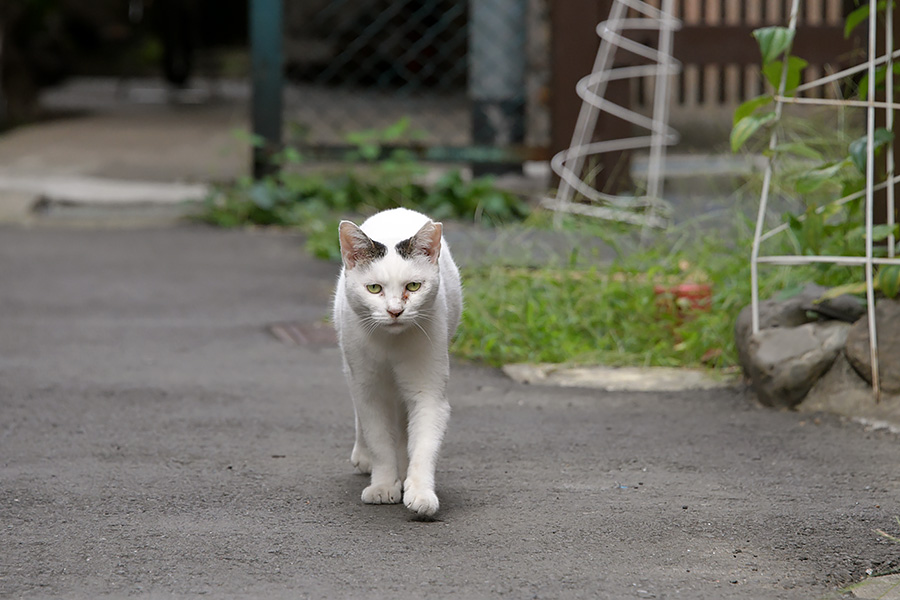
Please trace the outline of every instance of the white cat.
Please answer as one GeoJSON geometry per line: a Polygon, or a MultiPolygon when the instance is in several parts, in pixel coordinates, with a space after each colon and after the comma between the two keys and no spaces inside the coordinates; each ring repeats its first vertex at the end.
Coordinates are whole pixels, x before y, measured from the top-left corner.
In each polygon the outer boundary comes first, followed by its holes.
{"type": "Polygon", "coordinates": [[[350,221],[341,221],[339,232],[343,264],[334,299],[334,319],[356,416],[356,438],[350,462],[362,473],[371,473],[370,485],[362,491],[362,501],[372,504],[403,502],[409,509],[423,516],[432,516],[440,506],[434,490],[435,464],[451,410],[445,394],[449,376],[449,343],[458,326],[462,309],[462,294],[459,271],[442,236],[442,226],[420,213],[400,208],[381,212],[367,219],[360,228],[350,221]]]}

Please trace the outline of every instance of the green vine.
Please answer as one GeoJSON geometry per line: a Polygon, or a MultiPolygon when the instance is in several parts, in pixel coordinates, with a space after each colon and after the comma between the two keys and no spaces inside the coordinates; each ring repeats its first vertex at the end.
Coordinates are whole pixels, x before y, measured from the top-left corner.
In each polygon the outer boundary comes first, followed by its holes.
{"type": "MultiPolygon", "coordinates": [[[[799,135],[785,142],[765,147],[761,152],[772,160],[791,165],[779,183],[788,194],[800,199],[804,211],[799,215],[789,212],[782,215],[792,233],[798,253],[808,255],[859,255],[865,243],[864,200],[869,140],[867,134],[851,140],[835,156],[835,136],[825,140],[809,135],[799,135]]],[[[784,97],[794,97],[802,80],[802,73],[808,64],[804,59],[790,55],[795,32],[785,27],[767,27],[755,30],[753,34],[760,48],[762,75],[772,90],[780,90],[784,97]]],[[[730,140],[732,151],[737,152],[754,140],[785,126],[775,109],[775,93],[766,93],[743,103],[735,111],[730,140]]],[[[900,266],[881,266],[875,281],[876,287],[888,297],[896,297],[900,291],[900,266]]],[[[845,23],[845,34],[848,38],[855,29],[869,17],[869,8],[866,4],[849,13],[845,23]]],[[[880,243],[900,236],[900,225],[875,225],[873,232],[873,242],[880,243]]],[[[879,127],[874,133],[872,143],[876,156],[895,139],[893,132],[879,127]]],[[[835,293],[857,293],[865,290],[865,283],[853,283],[835,289],[835,293]]],[[[883,65],[876,70],[876,85],[883,88],[887,67],[883,65]]],[[[869,79],[867,74],[857,85],[858,95],[867,96],[869,79]]],[[[887,246],[880,244],[875,249],[876,256],[887,256],[887,246]]],[[[881,2],[878,10],[886,9],[886,2],[881,2]]]]}

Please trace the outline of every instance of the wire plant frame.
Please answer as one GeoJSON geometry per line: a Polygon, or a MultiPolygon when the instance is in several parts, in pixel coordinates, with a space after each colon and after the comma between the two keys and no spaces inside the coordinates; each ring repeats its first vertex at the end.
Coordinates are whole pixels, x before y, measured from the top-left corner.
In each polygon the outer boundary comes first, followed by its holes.
{"type": "MultiPolygon", "coordinates": [[[[792,95],[786,95],[787,68],[783,68],[775,100],[776,122],[780,120],[786,104],[853,107],[866,108],[866,165],[864,190],[838,199],[834,204],[841,205],[864,197],[865,217],[865,250],[862,256],[792,255],[767,255],[762,252],[763,242],[789,229],[788,223],[767,230],[765,220],[769,200],[771,183],[777,160],[775,150],[778,145],[778,128],[773,128],[768,144],[769,156],[764,176],[751,254],[752,332],[757,334],[760,328],[759,299],[759,266],[763,264],[789,266],[822,263],[864,267],[865,273],[867,314],[870,347],[872,388],[877,401],[881,396],[877,340],[874,273],[876,265],[900,264],[900,259],[895,257],[895,241],[892,229],[887,240],[887,257],[875,257],[873,250],[873,221],[875,193],[884,190],[886,195],[887,213],[887,224],[893,228],[894,222],[895,197],[894,186],[900,178],[894,172],[893,144],[886,144],[886,174],[882,181],[875,181],[875,136],[877,111],[884,111],[884,127],[893,132],[895,103],[893,90],[894,80],[893,63],[900,55],[900,51],[894,51],[892,23],[894,7],[892,2],[880,3],[875,0],[869,0],[868,33],[868,45],[865,62],[855,66],[799,86],[792,95]],[[862,73],[868,73],[867,100],[836,99],[801,97],[802,93],[862,73]],[[879,7],[886,10],[884,34],[885,55],[877,56],[877,15],[879,7]],[[885,100],[876,101],[876,69],[885,64],[885,100]]],[[[796,32],[800,0],[792,0],[788,29],[796,32]]],[[[822,206],[817,211],[823,211],[828,207],[822,206]]]]}
{"type": "Polygon", "coordinates": [[[569,148],[555,155],[551,161],[551,168],[560,178],[560,185],[555,197],[545,198],[544,206],[560,213],[572,213],[646,226],[665,228],[669,223],[671,208],[662,198],[665,149],[678,141],[678,134],[668,126],[670,78],[680,72],[680,63],[672,57],[673,33],[681,27],[681,22],[673,16],[673,0],[663,0],[661,9],[640,0],[615,0],[611,8],[609,18],[598,25],[596,31],[601,40],[591,73],[576,84],[576,93],[583,100],[569,148]],[[649,147],[650,152],[645,193],[628,196],[603,193],[587,182],[583,175],[586,159],[595,155],[649,147]],[[604,98],[609,81],[650,77],[654,82],[652,115],[647,117],[604,98]],[[626,138],[591,142],[601,111],[648,130],[649,134],[626,138]],[[647,60],[647,64],[613,67],[615,53],[620,49],[647,60]],[[656,49],[627,37],[626,31],[659,31],[656,49]]]}

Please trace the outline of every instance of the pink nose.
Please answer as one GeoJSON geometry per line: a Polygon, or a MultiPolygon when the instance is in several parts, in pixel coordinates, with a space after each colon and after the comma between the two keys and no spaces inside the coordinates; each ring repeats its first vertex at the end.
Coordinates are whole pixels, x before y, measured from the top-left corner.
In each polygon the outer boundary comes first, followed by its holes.
{"type": "Polygon", "coordinates": [[[387,311],[394,319],[399,318],[399,317],[404,311],[405,310],[401,308],[399,309],[387,309],[387,311]]]}

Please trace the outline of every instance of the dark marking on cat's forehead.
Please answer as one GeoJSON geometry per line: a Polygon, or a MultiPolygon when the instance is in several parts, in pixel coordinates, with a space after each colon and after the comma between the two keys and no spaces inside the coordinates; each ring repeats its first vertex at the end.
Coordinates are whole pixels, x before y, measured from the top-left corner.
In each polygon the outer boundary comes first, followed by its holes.
{"type": "Polygon", "coordinates": [[[411,259],[416,253],[417,248],[414,236],[408,239],[402,241],[396,244],[395,249],[402,258],[407,259],[411,259]]]}
{"type": "Polygon", "coordinates": [[[370,244],[366,248],[361,248],[358,252],[358,260],[361,262],[366,262],[371,261],[385,257],[387,253],[387,247],[382,243],[369,239],[370,244]]]}

